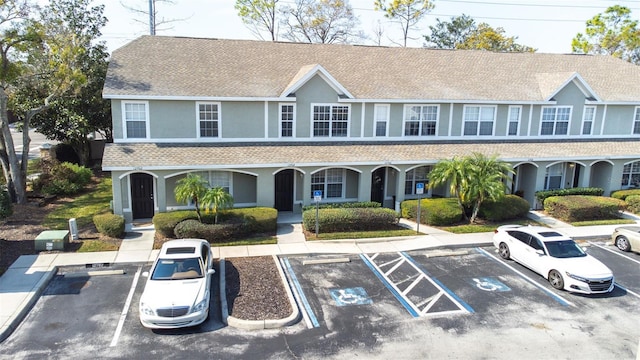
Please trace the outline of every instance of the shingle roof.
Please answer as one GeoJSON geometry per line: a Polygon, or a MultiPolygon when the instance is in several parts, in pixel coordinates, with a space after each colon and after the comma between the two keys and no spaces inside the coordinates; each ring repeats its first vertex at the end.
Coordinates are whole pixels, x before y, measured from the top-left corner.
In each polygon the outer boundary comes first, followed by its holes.
{"type": "Polygon", "coordinates": [[[151,36],[143,36],[113,52],[104,88],[104,96],[177,96],[200,97],[278,97],[304,68],[318,63],[357,99],[400,99],[510,101],[543,101],[554,84],[560,84],[572,74],[578,73],[602,100],[613,102],[640,101],[640,67],[609,56],[531,53],[498,53],[485,51],[337,45],[151,36]]]}
{"type": "Polygon", "coordinates": [[[119,170],[139,168],[152,169],[187,169],[197,167],[232,167],[236,168],[261,167],[308,166],[333,164],[346,166],[351,165],[381,164],[389,162],[393,164],[407,164],[434,163],[442,159],[449,159],[455,156],[464,156],[477,152],[491,156],[495,155],[503,160],[511,162],[530,161],[586,161],[590,159],[601,159],[604,153],[611,159],[623,158],[636,159],[640,151],[640,141],[628,140],[582,141],[500,142],[424,143],[384,143],[380,144],[362,143],[319,143],[305,144],[301,143],[280,145],[274,143],[257,146],[245,144],[179,144],[151,143],[129,144],[107,144],[103,158],[103,170],[119,170]]]}

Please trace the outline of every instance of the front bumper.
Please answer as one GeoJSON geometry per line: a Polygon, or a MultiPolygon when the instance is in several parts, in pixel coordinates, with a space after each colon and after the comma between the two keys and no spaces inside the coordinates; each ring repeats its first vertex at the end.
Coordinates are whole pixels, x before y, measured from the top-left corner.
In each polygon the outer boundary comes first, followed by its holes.
{"type": "Polygon", "coordinates": [[[585,294],[597,294],[608,293],[612,291],[614,287],[614,279],[613,277],[601,279],[584,279],[585,281],[578,280],[565,275],[564,277],[565,281],[565,288],[567,291],[585,294]]]}
{"type": "Polygon", "coordinates": [[[165,317],[154,315],[148,315],[140,312],[140,322],[144,327],[152,329],[171,329],[194,326],[201,324],[207,319],[209,310],[208,305],[203,311],[191,313],[186,315],[175,317],[165,317]]]}

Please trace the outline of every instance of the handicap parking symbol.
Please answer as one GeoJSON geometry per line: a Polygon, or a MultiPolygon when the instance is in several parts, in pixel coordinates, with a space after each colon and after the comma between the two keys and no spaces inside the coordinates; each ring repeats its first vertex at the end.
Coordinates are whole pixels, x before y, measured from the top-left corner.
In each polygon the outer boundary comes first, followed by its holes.
{"type": "Polygon", "coordinates": [[[329,289],[330,294],[338,306],[361,305],[365,305],[372,304],[372,300],[368,296],[364,288],[360,287],[354,287],[356,288],[334,289],[329,289]]]}
{"type": "Polygon", "coordinates": [[[494,278],[488,277],[479,277],[475,278],[470,278],[466,281],[471,285],[481,290],[491,292],[496,291],[501,292],[510,291],[511,289],[507,286],[498,280],[494,278]]]}

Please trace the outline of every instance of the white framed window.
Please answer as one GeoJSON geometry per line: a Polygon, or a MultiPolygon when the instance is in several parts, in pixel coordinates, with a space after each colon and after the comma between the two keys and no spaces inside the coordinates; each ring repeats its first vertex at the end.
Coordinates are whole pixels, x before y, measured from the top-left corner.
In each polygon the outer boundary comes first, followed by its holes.
{"type": "Polygon", "coordinates": [[[203,171],[195,173],[208,182],[208,185],[210,188],[219,187],[223,188],[227,193],[232,194],[232,173],[228,171],[203,171]]]}
{"type": "Polygon", "coordinates": [[[621,184],[623,188],[633,187],[634,188],[640,187],[640,161],[634,161],[636,162],[629,163],[624,165],[621,184]]]}
{"type": "Polygon", "coordinates": [[[496,113],[496,106],[487,106],[465,105],[463,118],[464,120],[464,126],[463,135],[468,136],[480,136],[493,135],[493,131],[496,113]]]}
{"type": "Polygon", "coordinates": [[[636,107],[635,110],[633,126],[632,134],[636,135],[640,134],[640,107],[636,107]]]}
{"type": "Polygon", "coordinates": [[[311,175],[311,197],[313,198],[314,191],[318,190],[322,191],[322,197],[327,199],[336,198],[344,198],[344,189],[345,169],[335,168],[337,169],[328,169],[319,171],[311,175]]]}
{"type": "Polygon", "coordinates": [[[429,174],[432,168],[431,166],[422,166],[407,171],[405,181],[405,195],[416,195],[416,183],[423,183],[426,190],[427,187],[429,174]]]}
{"type": "Polygon", "coordinates": [[[122,107],[124,134],[123,134],[125,138],[140,138],[144,139],[149,137],[149,115],[148,102],[144,101],[139,102],[122,102],[122,107]]]}
{"type": "Polygon", "coordinates": [[[541,122],[540,135],[568,135],[569,123],[571,116],[571,112],[572,108],[569,106],[556,106],[552,107],[542,107],[541,122]]]}
{"type": "Polygon", "coordinates": [[[199,102],[197,103],[198,133],[199,137],[204,138],[215,138],[220,137],[220,103],[199,102]]]}
{"type": "Polygon", "coordinates": [[[296,108],[295,104],[289,104],[280,104],[279,108],[280,130],[280,137],[293,137],[295,132],[294,126],[295,122],[295,114],[296,108]]]}
{"type": "Polygon", "coordinates": [[[312,137],[348,137],[348,131],[350,107],[349,105],[326,104],[312,104],[312,117],[313,121],[312,132],[312,137]]]}
{"type": "Polygon", "coordinates": [[[582,135],[591,135],[596,112],[596,107],[594,106],[585,106],[584,109],[583,113],[582,130],[582,135]]]}
{"type": "Polygon", "coordinates": [[[521,120],[522,106],[509,106],[508,121],[508,126],[507,135],[513,136],[518,135],[520,120],[521,120]]]}
{"type": "Polygon", "coordinates": [[[544,190],[549,190],[558,189],[562,188],[562,184],[564,175],[564,163],[560,163],[547,167],[545,177],[544,186],[544,190]]]}
{"type": "Polygon", "coordinates": [[[406,105],[404,109],[404,136],[435,136],[439,112],[439,105],[406,105]]]}
{"type": "Polygon", "coordinates": [[[384,137],[388,136],[388,126],[390,114],[390,104],[375,104],[374,109],[374,137],[384,137]]]}

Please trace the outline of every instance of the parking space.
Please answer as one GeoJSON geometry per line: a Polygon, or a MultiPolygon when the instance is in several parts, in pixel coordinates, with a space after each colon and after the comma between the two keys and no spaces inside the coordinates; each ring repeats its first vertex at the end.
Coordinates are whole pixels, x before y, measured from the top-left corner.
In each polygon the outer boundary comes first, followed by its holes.
{"type": "Polygon", "coordinates": [[[638,273],[640,269],[640,254],[631,252],[623,252],[612,245],[607,245],[607,242],[601,241],[592,241],[587,249],[588,253],[606,264],[611,269],[614,274],[616,286],[620,287],[627,291],[630,295],[634,296],[640,299],[640,277],[638,273]]]}

